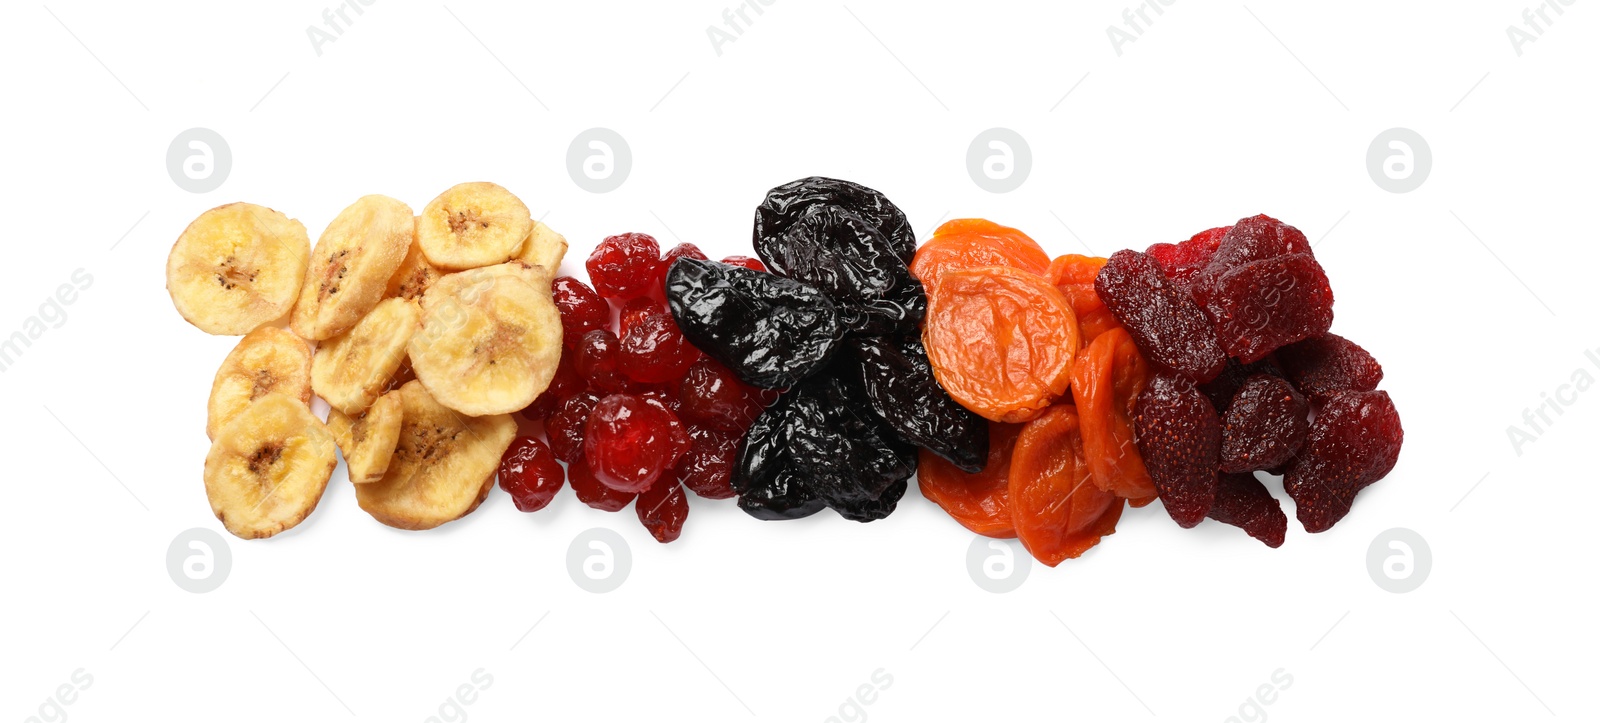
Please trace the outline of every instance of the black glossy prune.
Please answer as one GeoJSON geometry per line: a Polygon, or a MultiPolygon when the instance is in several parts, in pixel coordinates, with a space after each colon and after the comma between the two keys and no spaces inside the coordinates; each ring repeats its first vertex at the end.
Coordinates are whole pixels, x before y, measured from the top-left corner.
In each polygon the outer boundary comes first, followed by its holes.
{"type": "Polygon", "coordinates": [[[836,373],[815,376],[789,392],[789,455],[796,467],[808,474],[808,482],[814,492],[832,508],[850,507],[879,498],[894,483],[909,478],[916,470],[916,450],[897,439],[866,401],[858,384],[836,373]]]}
{"type": "Polygon", "coordinates": [[[859,502],[852,505],[838,506],[833,509],[846,519],[857,522],[870,522],[885,518],[895,510],[899,500],[902,499],[908,488],[908,483],[905,479],[893,484],[877,499],[859,502]]]}
{"type": "Polygon", "coordinates": [[[963,471],[974,474],[982,471],[987,461],[989,440],[987,421],[954,401],[937,382],[920,338],[914,334],[896,338],[880,337],[856,339],[849,344],[854,356],[853,371],[859,374],[866,400],[895,434],[908,443],[921,446],[949,461],[963,471]]]}
{"type": "Polygon", "coordinates": [[[722,363],[747,383],[764,388],[790,387],[822,368],[829,361],[844,331],[833,303],[816,288],[797,281],[736,266],[686,257],[675,260],[666,275],[667,297],[671,312],[684,336],[699,349],[722,363]]]}
{"type": "Polygon", "coordinates": [[[772,273],[814,285],[835,302],[846,327],[853,333],[871,335],[913,330],[926,312],[926,298],[920,284],[910,274],[908,266],[915,253],[915,237],[904,214],[879,192],[847,181],[812,176],[772,189],[757,210],[754,227],[754,247],[772,273]]]}
{"type": "Polygon", "coordinates": [[[825,504],[810,491],[797,471],[791,468],[783,468],[769,481],[740,495],[737,503],[739,508],[755,518],[765,520],[788,520],[799,519],[813,515],[826,508],[825,504]]]}
{"type": "Polygon", "coordinates": [[[758,417],[743,439],[731,479],[731,485],[739,497],[738,506],[748,514],[759,519],[770,520],[798,519],[814,514],[824,508],[823,502],[812,493],[794,467],[788,453],[789,409],[791,400],[781,399],[758,417]]]}

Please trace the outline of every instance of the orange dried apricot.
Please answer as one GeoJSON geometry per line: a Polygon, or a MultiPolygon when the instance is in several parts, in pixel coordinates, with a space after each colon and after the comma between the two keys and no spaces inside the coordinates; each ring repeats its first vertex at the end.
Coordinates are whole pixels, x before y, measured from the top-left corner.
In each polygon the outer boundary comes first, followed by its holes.
{"type": "Polygon", "coordinates": [[[1135,500],[1135,506],[1141,506],[1156,496],[1156,489],[1138,452],[1131,419],[1132,404],[1152,373],[1129,333],[1121,327],[1115,327],[1094,339],[1077,355],[1072,375],[1072,395],[1077,408],[1084,449],[1095,485],[1102,490],[1135,500]]]}
{"type": "Polygon", "coordinates": [[[1077,319],[1065,297],[1043,277],[1009,267],[992,266],[946,271],[936,290],[931,291],[922,337],[938,382],[958,403],[994,422],[1022,422],[1035,418],[1069,389],[1072,360],[1081,343],[1077,319]]]}
{"type": "Polygon", "coordinates": [[[1050,258],[1039,244],[1019,230],[1001,226],[985,219],[956,219],[941,225],[929,240],[918,249],[910,267],[911,273],[931,292],[946,271],[989,266],[1009,266],[1042,276],[1049,270],[1050,258]]]}
{"type": "Polygon", "coordinates": [[[1102,537],[1113,533],[1123,510],[1123,499],[1102,490],[1092,482],[1092,475],[1086,462],[1077,410],[1071,405],[1056,405],[1023,427],[1016,442],[1009,473],[1009,493],[1013,523],[1018,538],[1032,555],[1047,566],[1055,566],[1063,560],[1077,557],[1098,543],[1102,537]]]}
{"type": "Polygon", "coordinates": [[[964,472],[945,459],[925,449],[919,451],[918,483],[923,496],[931,500],[963,526],[977,534],[997,538],[1015,538],[1009,499],[1009,474],[1013,448],[1022,425],[991,423],[989,427],[989,452],[984,470],[974,474],[964,472]]]}
{"type": "Polygon", "coordinates": [[[1053,258],[1045,275],[1067,298],[1078,318],[1082,334],[1082,342],[1085,346],[1106,330],[1120,326],[1115,317],[1101,300],[1094,288],[1095,277],[1108,260],[1104,258],[1069,254],[1053,258]]]}

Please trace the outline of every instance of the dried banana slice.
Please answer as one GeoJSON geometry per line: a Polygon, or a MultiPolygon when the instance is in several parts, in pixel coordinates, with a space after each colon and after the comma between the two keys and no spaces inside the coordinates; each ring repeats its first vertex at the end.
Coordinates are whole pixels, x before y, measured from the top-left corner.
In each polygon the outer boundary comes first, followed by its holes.
{"type": "Polygon", "coordinates": [[[500,460],[516,433],[518,424],[507,414],[473,418],[463,416],[433,400],[421,383],[413,380],[399,390],[402,408],[399,442],[381,480],[355,486],[358,504],[379,522],[397,528],[413,530],[429,529],[460,518],[476,509],[493,486],[500,460]]]}
{"type": "Polygon", "coordinates": [[[388,298],[400,298],[419,300],[428,287],[444,273],[429,263],[419,244],[414,239],[401,264],[389,281],[384,296],[388,298]]]}
{"type": "Polygon", "coordinates": [[[414,223],[411,209],[401,201],[383,195],[368,195],[359,199],[339,213],[317,240],[292,318],[292,328],[305,339],[325,340],[351,328],[383,298],[389,282],[404,259],[413,241],[414,223]]]}
{"type": "Polygon", "coordinates": [[[305,275],[309,256],[309,240],[303,224],[271,209],[250,203],[232,203],[208,210],[191,222],[171,248],[166,267],[167,289],[178,312],[186,320],[206,333],[221,335],[244,335],[263,325],[286,317],[293,307],[305,275]]]}
{"type": "Polygon", "coordinates": [[[282,393],[308,405],[312,394],[311,378],[312,350],[307,343],[289,331],[267,325],[245,335],[228,355],[215,375],[207,407],[208,413],[206,432],[209,438],[215,439],[218,432],[223,426],[252,402],[270,393],[282,393]]]}
{"type": "Polygon", "coordinates": [[[516,259],[528,265],[543,268],[553,277],[557,274],[560,264],[568,249],[568,245],[564,236],[556,232],[542,222],[536,220],[516,259]]]}
{"type": "Polygon", "coordinates": [[[345,458],[350,482],[358,484],[376,482],[382,478],[390,463],[398,442],[402,421],[402,407],[401,394],[396,390],[379,397],[362,416],[353,418],[337,409],[330,409],[327,425],[345,458]]]}
{"type": "Polygon", "coordinates": [[[549,272],[514,261],[503,264],[446,275],[432,285],[422,299],[422,328],[410,339],[409,357],[416,376],[440,404],[472,417],[522,410],[549,385],[561,356],[562,332],[559,312],[553,301],[549,272]]]}
{"type": "Polygon", "coordinates": [[[337,462],[333,436],[299,399],[272,392],[249,405],[220,430],[205,459],[204,478],[207,496],[214,513],[230,533],[245,539],[267,538],[293,527],[307,517],[316,507],[337,462]]]}
{"type": "Polygon", "coordinates": [[[384,392],[406,358],[407,344],[418,329],[419,310],[416,302],[396,298],[382,301],[350,330],[319,345],[312,362],[311,377],[313,390],[332,407],[352,416],[361,414],[384,392]]]}
{"type": "Polygon", "coordinates": [[[462,270],[502,263],[515,257],[532,228],[531,214],[525,204],[505,188],[489,182],[470,182],[452,187],[431,201],[422,211],[416,225],[417,239],[429,262],[444,270],[462,270]]]}

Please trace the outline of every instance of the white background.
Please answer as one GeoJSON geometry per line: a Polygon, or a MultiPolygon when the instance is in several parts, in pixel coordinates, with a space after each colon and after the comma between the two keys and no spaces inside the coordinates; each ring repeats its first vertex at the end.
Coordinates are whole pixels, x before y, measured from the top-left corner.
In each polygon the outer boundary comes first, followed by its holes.
{"type": "Polygon", "coordinates": [[[7,6],[0,49],[7,282],[0,286],[0,336],[16,331],[80,267],[94,283],[1,377],[4,453],[0,719],[26,720],[80,667],[94,680],[65,711],[73,720],[425,720],[480,668],[494,680],[464,712],[475,720],[624,718],[824,721],[880,669],[893,680],[863,711],[870,720],[1212,720],[1261,715],[1247,700],[1281,668],[1293,681],[1260,710],[1273,721],[1593,719],[1595,440],[1600,393],[1580,393],[1517,454],[1506,431],[1579,371],[1600,378],[1583,351],[1600,348],[1594,305],[1597,21],[1590,3],[1569,6],[1519,58],[1506,34],[1526,2],[1175,3],[1118,56],[1106,34],[1132,3],[775,3],[719,55],[706,35],[732,1],[412,5],[383,0],[316,54],[305,29],[321,23],[325,2],[137,4],[64,1],[7,6]],[[303,220],[312,236],[363,193],[389,193],[419,208],[452,183],[492,179],[510,188],[572,242],[569,273],[604,235],[633,230],[696,243],[714,255],[748,253],[751,212],[767,188],[812,173],[853,179],[886,192],[925,236],[943,218],[983,216],[1029,231],[1053,253],[1140,247],[1266,211],[1305,230],[1338,295],[1336,328],[1378,356],[1408,433],[1400,464],[1333,531],[1313,537],[1292,526],[1278,551],[1214,522],[1181,531],[1157,506],[1130,512],[1102,546],[1053,570],[1036,565],[1018,591],[994,595],[975,586],[965,563],[972,536],[913,491],[892,518],[865,526],[825,514],[790,524],[756,522],[725,502],[697,500],[680,541],[658,546],[632,516],[589,510],[564,491],[548,510],[524,516],[497,489],[475,515],[428,533],[392,531],[362,513],[340,469],[314,515],[292,533],[257,543],[230,539],[232,574],[208,595],[179,590],[164,568],[168,543],[188,528],[220,529],[202,494],[205,401],[213,372],[235,339],[208,336],[182,322],[164,291],[163,264],[173,239],[202,209],[242,199],[303,220]],[[576,133],[596,125],[618,131],[632,147],[633,173],[617,192],[591,195],[568,178],[565,151],[576,133]],[[617,529],[633,550],[632,576],[609,595],[581,591],[565,570],[568,543],[592,526],[617,529]],[[1032,146],[1033,174],[1013,193],[985,193],[966,173],[967,144],[994,126],[1015,129],[1032,146]],[[218,191],[192,195],[166,175],[167,144],[191,126],[217,130],[232,148],[233,171],[218,191]],[[1365,170],[1366,147],[1381,130],[1416,129],[1432,148],[1432,176],[1408,195],[1382,191],[1365,170]],[[1368,576],[1366,550],[1381,531],[1414,529],[1432,548],[1432,574],[1415,593],[1386,593],[1368,576]]]}

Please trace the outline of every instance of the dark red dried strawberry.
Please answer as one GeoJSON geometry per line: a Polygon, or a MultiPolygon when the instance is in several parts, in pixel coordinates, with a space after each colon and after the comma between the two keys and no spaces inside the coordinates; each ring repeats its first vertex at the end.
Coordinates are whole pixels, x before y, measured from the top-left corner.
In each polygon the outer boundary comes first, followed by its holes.
{"type": "Polygon", "coordinates": [[[688,435],[692,441],[691,447],[679,460],[676,469],[676,478],[678,482],[701,497],[712,499],[732,498],[736,494],[731,485],[732,474],[739,452],[739,436],[692,425],[688,427],[688,435]]]}
{"type": "Polygon", "coordinates": [[[1183,528],[1193,527],[1203,520],[1211,507],[1216,491],[1221,439],[1221,423],[1210,403],[1188,379],[1163,373],[1153,377],[1136,399],[1133,418],[1138,449],[1148,472],[1169,515],[1183,528]]]}
{"type": "Polygon", "coordinates": [[[586,261],[586,268],[597,292],[605,298],[630,299],[644,294],[659,285],[661,260],[659,245],[654,237],[640,233],[625,233],[605,238],[594,250],[586,261]]]}
{"type": "Polygon", "coordinates": [[[564,471],[549,447],[534,437],[517,437],[503,455],[497,475],[499,486],[511,495],[516,508],[523,512],[533,512],[545,508],[564,484],[564,471]]]}
{"type": "Polygon", "coordinates": [[[581,392],[585,389],[586,382],[573,367],[569,356],[564,354],[558,364],[557,369],[548,387],[526,408],[519,413],[529,421],[543,421],[556,407],[563,400],[581,392]]]}
{"type": "Polygon", "coordinates": [[[1225,356],[1217,340],[1211,321],[1199,307],[1168,280],[1155,260],[1147,254],[1124,249],[1114,254],[1098,273],[1095,282],[1095,291],[1117,319],[1129,332],[1136,344],[1148,359],[1167,369],[1198,381],[1207,381],[1218,375],[1225,366],[1225,356]]]}
{"type": "Polygon", "coordinates": [[[1318,410],[1303,449],[1290,464],[1285,477],[1285,490],[1295,502],[1297,517],[1308,532],[1316,533],[1329,529],[1349,512],[1357,492],[1388,474],[1397,461],[1404,437],[1399,416],[1389,396],[1383,391],[1343,391],[1332,394],[1318,410]]]}
{"type": "Polygon", "coordinates": [[[1250,263],[1291,254],[1311,254],[1311,246],[1302,232],[1264,214],[1240,220],[1224,234],[1207,264],[1190,277],[1190,289],[1196,302],[1203,308],[1208,307],[1212,294],[1223,275],[1250,263]]]}
{"type": "Polygon", "coordinates": [[[606,302],[591,288],[576,278],[565,276],[554,279],[552,285],[552,296],[560,312],[563,329],[563,346],[568,349],[576,348],[584,335],[591,330],[607,328],[610,322],[610,309],[606,302]]]}
{"type": "Polygon", "coordinates": [[[640,521],[659,543],[670,543],[679,537],[689,511],[687,496],[681,485],[670,479],[662,479],[639,495],[635,503],[635,509],[640,521]]]}
{"type": "Polygon", "coordinates": [[[579,500],[590,507],[609,512],[619,511],[635,498],[635,494],[615,490],[605,485],[597,479],[580,454],[578,459],[568,463],[567,474],[570,484],[579,500]]]}
{"type": "Polygon", "coordinates": [[[1285,374],[1276,361],[1275,356],[1269,356],[1250,364],[1243,364],[1229,357],[1222,373],[1212,380],[1200,385],[1200,389],[1212,402],[1219,414],[1225,413],[1234,396],[1247,379],[1257,374],[1267,374],[1277,377],[1286,378],[1285,374]]]}
{"type": "Polygon", "coordinates": [[[1149,246],[1146,251],[1160,266],[1166,276],[1181,288],[1187,286],[1187,282],[1193,275],[1206,266],[1217,249],[1221,240],[1233,227],[1229,226],[1210,229],[1196,234],[1188,240],[1176,244],[1166,243],[1159,243],[1149,246]]]}
{"type": "Polygon", "coordinates": [[[1383,375],[1382,367],[1368,352],[1358,345],[1336,334],[1328,333],[1295,343],[1280,349],[1277,355],[1289,379],[1305,394],[1314,400],[1320,400],[1338,391],[1370,391],[1376,388],[1383,375]]]}
{"type": "Polygon", "coordinates": [[[1309,429],[1309,406],[1304,397],[1286,380],[1266,374],[1258,374],[1247,379],[1233,398],[1222,418],[1223,424],[1222,448],[1220,469],[1224,472],[1239,473],[1273,469],[1289,461],[1304,443],[1309,429]]]}
{"type": "Polygon", "coordinates": [[[600,399],[598,395],[588,392],[581,392],[560,402],[556,407],[545,419],[545,429],[550,448],[557,458],[570,464],[584,456],[584,438],[588,416],[600,399]]]}
{"type": "Polygon", "coordinates": [[[1268,489],[1250,473],[1228,473],[1220,475],[1214,503],[1208,515],[1211,519],[1242,529],[1271,548],[1278,548],[1284,543],[1288,520],[1279,501],[1273,497],[1268,489]]]}
{"type": "Polygon", "coordinates": [[[1333,322],[1333,295],[1324,271],[1310,254],[1293,254],[1243,265],[1224,274],[1212,290],[1206,309],[1214,321],[1218,338],[1225,352],[1245,363],[1256,361],[1282,346],[1325,333],[1333,322]]]}

